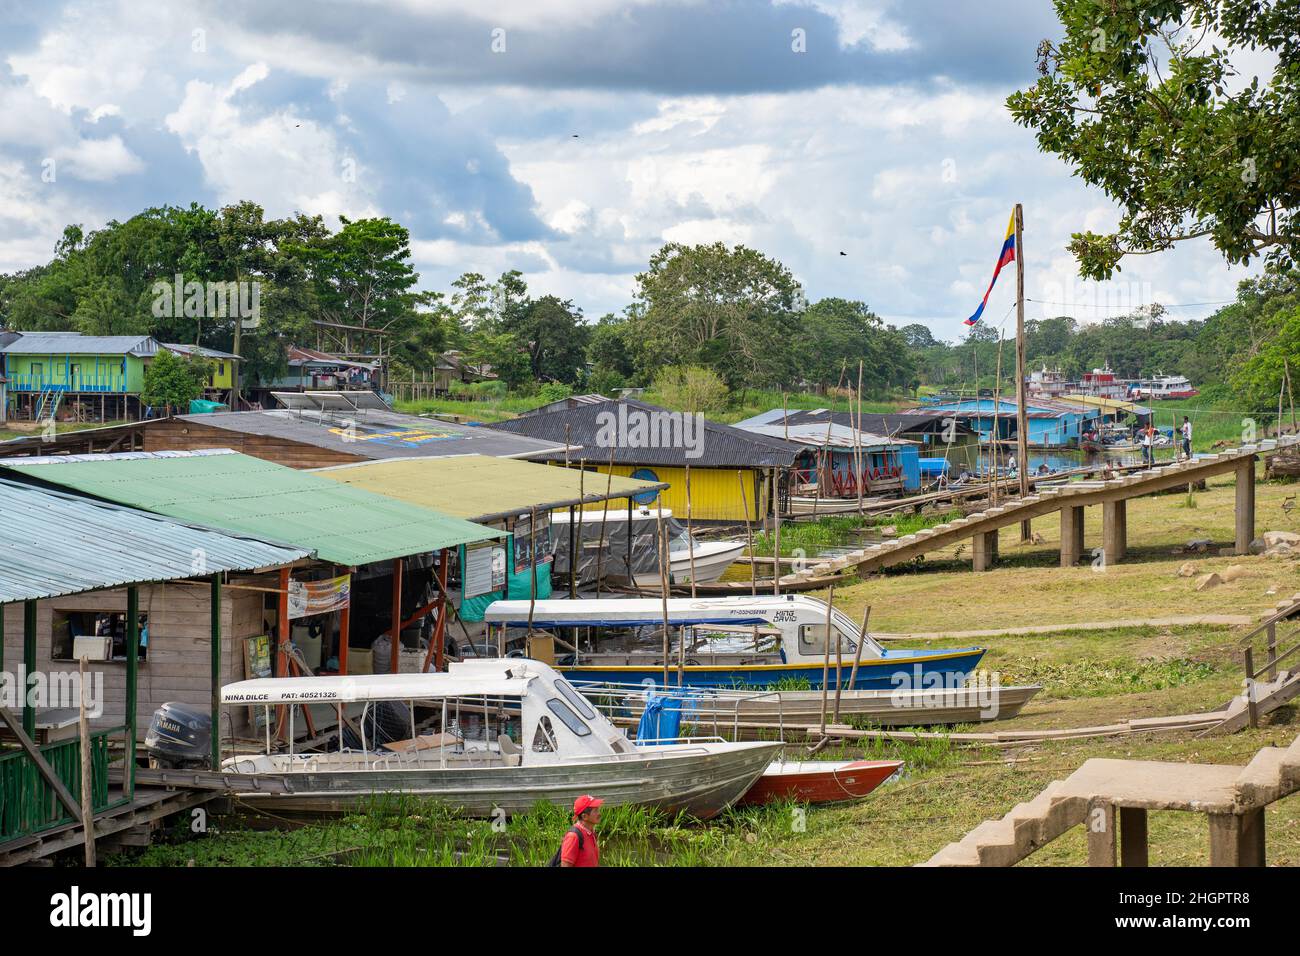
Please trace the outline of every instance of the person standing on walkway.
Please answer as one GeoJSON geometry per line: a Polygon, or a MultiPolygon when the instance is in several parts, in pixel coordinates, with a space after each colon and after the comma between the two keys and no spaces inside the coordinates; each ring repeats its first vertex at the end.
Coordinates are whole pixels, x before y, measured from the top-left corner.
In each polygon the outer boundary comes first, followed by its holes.
{"type": "Polygon", "coordinates": [[[1191,457],[1191,449],[1192,427],[1189,418],[1185,415],[1181,429],[1182,435],[1182,448],[1184,457],[1190,459],[1191,457]]]}
{"type": "Polygon", "coordinates": [[[1149,421],[1146,427],[1141,430],[1140,439],[1143,455],[1143,459],[1145,466],[1150,467],[1154,464],[1154,425],[1149,421]]]}

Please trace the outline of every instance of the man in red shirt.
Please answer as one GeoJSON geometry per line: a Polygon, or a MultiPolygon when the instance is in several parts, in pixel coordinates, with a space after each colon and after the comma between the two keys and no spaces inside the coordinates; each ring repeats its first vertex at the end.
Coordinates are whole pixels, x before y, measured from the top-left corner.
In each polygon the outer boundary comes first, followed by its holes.
{"type": "Polygon", "coordinates": [[[575,824],[564,837],[560,852],[560,867],[595,867],[599,865],[599,851],[595,830],[600,818],[600,810],[603,800],[589,795],[583,795],[575,800],[573,811],[575,819],[575,824]]]}

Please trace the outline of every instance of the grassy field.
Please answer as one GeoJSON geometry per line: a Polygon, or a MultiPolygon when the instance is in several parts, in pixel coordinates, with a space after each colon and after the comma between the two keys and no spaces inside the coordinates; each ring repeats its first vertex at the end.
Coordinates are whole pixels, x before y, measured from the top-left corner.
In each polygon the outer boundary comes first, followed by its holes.
{"type": "MultiPolygon", "coordinates": [[[[44,423],[21,422],[23,423],[10,422],[8,427],[0,427],[0,441],[28,437],[40,434],[44,423]]],[[[111,420],[106,422],[58,422],[56,430],[59,434],[115,425],[126,424],[127,420],[111,420]]]]}

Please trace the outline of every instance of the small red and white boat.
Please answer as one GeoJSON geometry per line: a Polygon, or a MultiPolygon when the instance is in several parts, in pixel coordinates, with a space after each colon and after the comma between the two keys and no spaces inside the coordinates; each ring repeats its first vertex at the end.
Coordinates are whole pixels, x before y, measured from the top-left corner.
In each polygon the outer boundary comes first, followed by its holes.
{"type": "Polygon", "coordinates": [[[813,804],[833,803],[863,798],[896,773],[904,765],[901,761],[777,761],[772,763],[738,802],[736,806],[748,806],[788,800],[813,804]]]}

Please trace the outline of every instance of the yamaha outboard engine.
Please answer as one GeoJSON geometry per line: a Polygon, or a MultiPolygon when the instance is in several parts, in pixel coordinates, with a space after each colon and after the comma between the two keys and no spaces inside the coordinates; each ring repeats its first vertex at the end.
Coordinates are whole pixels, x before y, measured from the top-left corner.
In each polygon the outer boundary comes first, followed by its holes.
{"type": "Polygon", "coordinates": [[[167,702],[155,711],[145,737],[145,747],[153,766],[165,768],[205,768],[209,765],[211,750],[211,718],[208,712],[183,702],[167,702]]]}

